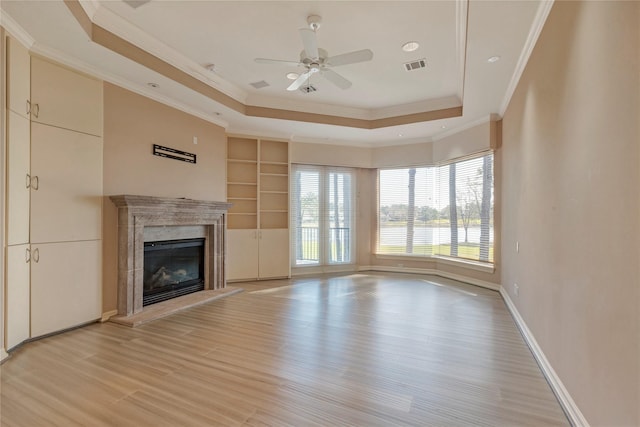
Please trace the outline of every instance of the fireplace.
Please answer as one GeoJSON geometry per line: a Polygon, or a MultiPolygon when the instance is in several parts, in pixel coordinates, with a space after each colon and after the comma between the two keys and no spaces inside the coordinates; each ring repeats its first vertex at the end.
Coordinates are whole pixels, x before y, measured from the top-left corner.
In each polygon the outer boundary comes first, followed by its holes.
{"type": "MultiPolygon", "coordinates": [[[[158,288],[162,287],[157,284],[146,286],[145,281],[149,273],[164,276],[168,299],[172,293],[185,291],[176,276],[191,275],[191,270],[198,270],[204,291],[223,290],[226,286],[225,268],[226,224],[226,213],[231,204],[223,202],[131,195],[118,195],[109,197],[118,209],[118,288],[117,293],[119,318],[141,314],[144,308],[152,308],[146,300],[146,287],[151,290],[150,295],[158,288]],[[197,246],[202,249],[194,249],[190,246],[181,248],[170,248],[179,252],[202,251],[197,265],[179,266],[183,258],[165,260],[166,264],[150,268],[146,260],[148,249],[159,243],[169,242],[169,246],[188,239],[198,240],[197,246]],[[170,275],[167,270],[175,270],[170,275]]],[[[188,287],[198,282],[188,282],[184,287],[188,287]]]]}
{"type": "Polygon", "coordinates": [[[183,239],[177,240],[146,242],[144,246],[143,304],[145,306],[190,293],[204,290],[204,265],[205,239],[183,239]]]}

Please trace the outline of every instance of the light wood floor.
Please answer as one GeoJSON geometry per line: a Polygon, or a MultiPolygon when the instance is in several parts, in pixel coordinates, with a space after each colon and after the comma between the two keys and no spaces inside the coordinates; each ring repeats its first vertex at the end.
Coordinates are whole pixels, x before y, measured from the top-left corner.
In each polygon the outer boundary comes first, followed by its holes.
{"type": "Polygon", "coordinates": [[[396,425],[427,426],[525,426],[568,425],[568,422],[497,292],[429,276],[369,273],[240,284],[245,292],[184,311],[133,329],[112,323],[96,324],[21,346],[1,367],[1,426],[219,426],[392,426],[396,425]]]}

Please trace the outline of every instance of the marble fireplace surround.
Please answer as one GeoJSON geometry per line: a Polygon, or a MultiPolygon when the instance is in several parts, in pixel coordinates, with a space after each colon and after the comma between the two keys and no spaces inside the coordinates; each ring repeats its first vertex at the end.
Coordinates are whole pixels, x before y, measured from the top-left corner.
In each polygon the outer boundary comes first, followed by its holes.
{"type": "Polygon", "coordinates": [[[109,197],[118,209],[118,316],[131,316],[142,312],[144,247],[145,235],[169,234],[174,238],[181,238],[180,233],[182,229],[188,232],[194,228],[202,230],[205,238],[205,290],[218,290],[226,287],[225,262],[226,214],[231,204],[224,202],[132,195],[115,195],[109,197]],[[148,232],[153,228],[153,233],[148,232]]]}

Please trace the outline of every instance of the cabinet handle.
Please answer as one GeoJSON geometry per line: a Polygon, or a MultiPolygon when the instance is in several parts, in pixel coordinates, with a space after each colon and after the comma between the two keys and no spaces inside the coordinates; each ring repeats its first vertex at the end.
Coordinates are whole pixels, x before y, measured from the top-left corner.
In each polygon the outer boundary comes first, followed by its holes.
{"type": "Polygon", "coordinates": [[[33,252],[32,257],[34,262],[37,263],[39,262],[39,248],[36,248],[33,252]]]}
{"type": "Polygon", "coordinates": [[[262,239],[262,231],[259,231],[258,234],[258,238],[261,239],[262,239]]]}
{"type": "Polygon", "coordinates": [[[26,103],[26,114],[29,115],[31,111],[31,104],[30,100],[27,100],[26,103]]]}
{"type": "Polygon", "coordinates": [[[31,178],[30,174],[27,173],[26,176],[26,189],[29,189],[31,186],[31,178]]]}
{"type": "Polygon", "coordinates": [[[33,104],[33,115],[36,117],[34,118],[38,118],[39,114],[39,104],[33,104]]]}
{"type": "Polygon", "coordinates": [[[34,190],[38,190],[39,188],[39,177],[37,176],[33,176],[32,178],[32,182],[31,186],[33,189],[34,190]]]}
{"type": "Polygon", "coordinates": [[[30,248],[27,248],[25,254],[25,262],[28,263],[30,262],[31,258],[31,252],[30,248]]]}

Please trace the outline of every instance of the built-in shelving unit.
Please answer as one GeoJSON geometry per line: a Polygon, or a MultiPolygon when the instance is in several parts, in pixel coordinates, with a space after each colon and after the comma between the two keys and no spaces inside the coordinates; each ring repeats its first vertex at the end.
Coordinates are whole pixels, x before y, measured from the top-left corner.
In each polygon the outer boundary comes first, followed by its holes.
{"type": "Polygon", "coordinates": [[[237,280],[282,277],[289,277],[289,241],[289,144],[285,141],[240,137],[227,137],[227,201],[233,204],[228,213],[228,280],[237,280]]]}
{"type": "Polygon", "coordinates": [[[228,229],[256,229],[258,225],[258,141],[254,139],[234,138],[229,137],[228,141],[227,158],[227,201],[233,204],[228,214],[228,229]]]}

